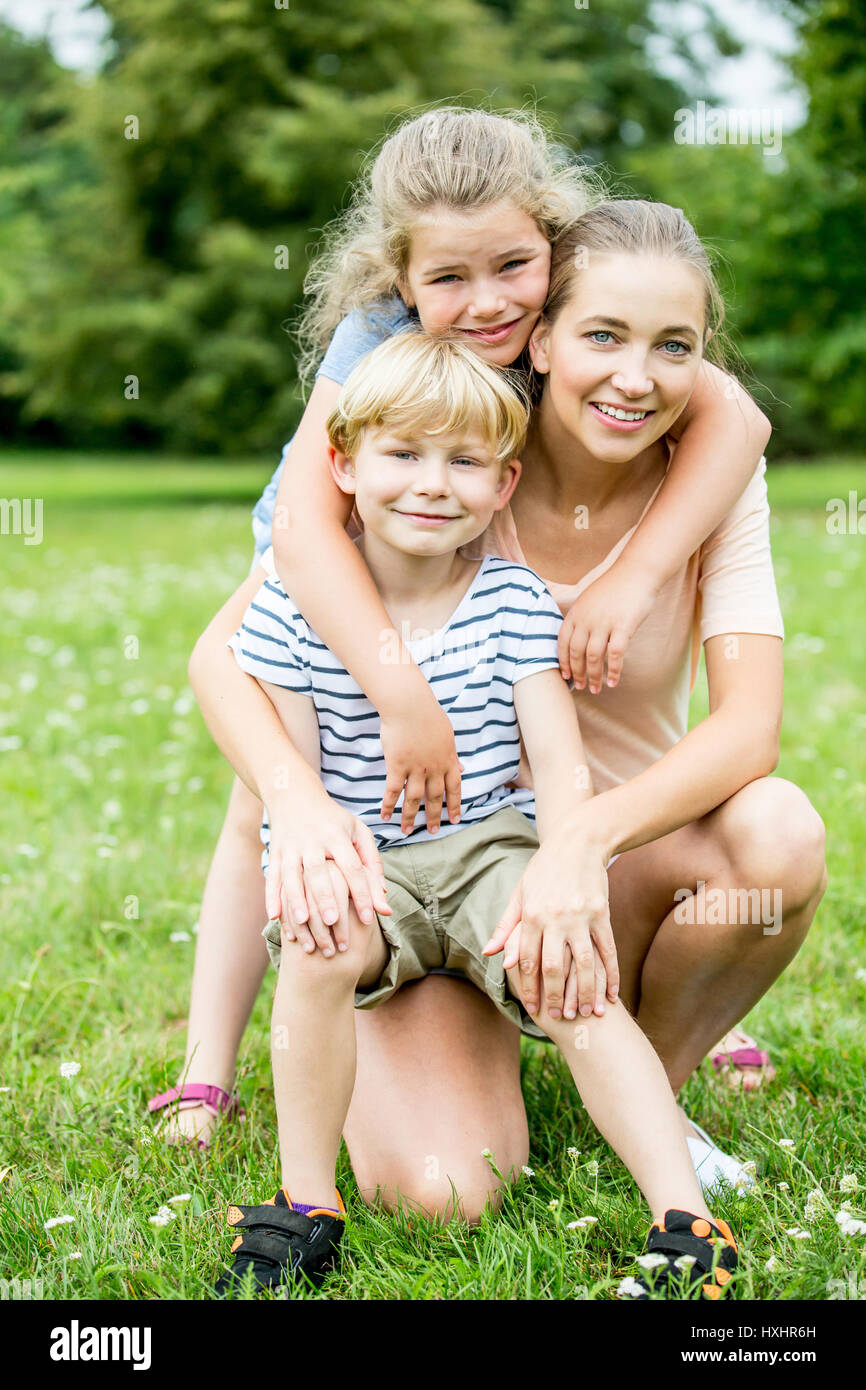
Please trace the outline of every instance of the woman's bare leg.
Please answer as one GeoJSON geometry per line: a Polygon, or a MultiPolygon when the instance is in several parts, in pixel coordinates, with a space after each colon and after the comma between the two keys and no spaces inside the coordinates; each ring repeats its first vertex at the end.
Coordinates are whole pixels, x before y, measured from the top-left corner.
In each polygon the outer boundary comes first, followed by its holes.
{"type": "MultiPolygon", "coordinates": [[[[260,803],[237,778],[232,787],[226,818],[212,859],[202,902],[189,1011],[186,1057],[180,1081],[214,1084],[228,1091],[232,1087],[238,1048],[268,965],[267,949],[261,934],[266,918],[264,879],[261,868],[259,832],[262,810],[260,803]]],[[[215,1120],[201,1105],[173,1113],[163,1123],[162,1132],[166,1138],[207,1135],[215,1120]]]]}
{"type": "Polygon", "coordinates": [[[355,1089],[344,1132],[358,1186],[366,1202],[379,1201],[392,1210],[401,1204],[447,1220],[454,1215],[476,1222],[487,1204],[497,1207],[503,1186],[482,1153],[488,1149],[504,1178],[519,1170],[528,1158],[528,1129],[520,1082],[520,1032],[469,982],[445,976],[431,975],[400,990],[394,998],[376,1010],[356,1010],[357,1066],[355,1089]],[[458,1210],[454,1211],[452,1181],[458,1197],[458,1210]]]}
{"type": "Polygon", "coordinates": [[[611,919],[619,953],[623,997],[661,1057],[676,1092],[713,1045],[755,1005],[791,961],[804,939],[826,886],[823,824],[802,791],[784,779],[764,778],[751,783],[706,817],[657,841],[624,854],[612,865],[609,876],[611,919]],[[769,919],[778,908],[778,921],[760,919],[755,893],[748,902],[739,890],[765,890],[759,911],[769,919]],[[705,885],[692,905],[696,921],[689,923],[690,908],[683,891],[694,891],[701,881],[705,885]]]}

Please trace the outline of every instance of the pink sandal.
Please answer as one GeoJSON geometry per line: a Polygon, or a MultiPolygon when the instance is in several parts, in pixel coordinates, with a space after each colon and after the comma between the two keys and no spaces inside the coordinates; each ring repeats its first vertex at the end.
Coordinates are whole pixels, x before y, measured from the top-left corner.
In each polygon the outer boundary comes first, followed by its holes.
{"type": "MultiPolygon", "coordinates": [[[[747,1068],[757,1068],[761,1070],[771,1066],[770,1056],[767,1051],[754,1047],[744,1047],[736,1049],[716,1051],[711,1057],[712,1064],[717,1073],[721,1074],[723,1070],[730,1068],[745,1074],[747,1068]]],[[[758,1084],[764,1084],[773,1078],[764,1073],[764,1080],[758,1084]]],[[[757,1089],[751,1086],[747,1089],[757,1089]]]]}
{"type": "MultiPolygon", "coordinates": [[[[237,1117],[242,1122],[245,1118],[245,1111],[240,1107],[237,1094],[231,1095],[220,1087],[201,1083],[188,1083],[182,1086],[176,1086],[165,1092],[152,1097],[147,1103],[147,1108],[150,1113],[155,1113],[169,1106],[175,1106],[177,1111],[195,1108],[201,1106],[216,1118],[223,1113],[229,1118],[237,1117]]],[[[198,1139],[198,1150],[207,1149],[209,1145],[205,1139],[198,1139]]]]}

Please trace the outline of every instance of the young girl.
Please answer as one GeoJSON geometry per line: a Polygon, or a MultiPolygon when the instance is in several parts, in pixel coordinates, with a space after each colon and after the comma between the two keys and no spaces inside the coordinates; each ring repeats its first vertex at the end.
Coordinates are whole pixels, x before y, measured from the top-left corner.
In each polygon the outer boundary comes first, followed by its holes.
{"type": "MultiPolygon", "coordinates": [[[[782,628],[771,563],[766,485],[761,464],[721,523],[660,591],[630,648],[631,680],[594,698],[584,691],[574,694],[596,796],[576,801],[531,860],[487,949],[506,948],[505,968],[526,1009],[571,1019],[591,1005],[593,982],[578,950],[577,970],[564,970],[564,943],[613,927],[623,1001],[652,1042],[676,1092],[715,1039],[749,1011],[797,953],[824,892],[823,825],[802,791],[775,776],[782,701],[782,628]],[[688,687],[701,642],[705,647],[710,713],[688,731],[688,687]],[[785,912],[772,926],[741,911],[772,886],[785,912]],[[709,895],[729,905],[722,918],[700,911],[709,895]]],[[[523,452],[521,482],[482,547],[539,572],[564,612],[588,583],[614,563],[672,467],[669,429],[691,397],[707,342],[718,341],[719,301],[707,255],[681,212],[663,205],[626,201],[591,210],[561,235],[553,251],[550,300],[530,346],[543,387],[523,452]],[[571,520],[579,498],[595,519],[591,531],[576,531],[571,520]],[[589,262],[577,268],[575,246],[589,247],[589,262]]],[[[481,991],[458,979],[430,973],[373,1012],[356,1016],[357,1074],[345,1134],[357,1183],[366,1201],[415,1203],[428,1212],[453,1213],[452,1183],[467,1218],[477,1217],[501,1187],[481,1156],[489,1149],[503,1175],[527,1162],[528,1143],[517,1030],[500,1020],[481,991]],[[424,1162],[431,1153],[439,1160],[435,1179],[424,1162]]],[[[273,769],[298,761],[272,706],[225,648],[265,571],[240,589],[215,626],[197,690],[210,726],[236,770],[271,810],[271,851],[283,858],[278,880],[268,882],[269,907],[278,916],[283,882],[295,903],[298,860],[321,863],[327,796],[314,774],[281,788],[273,769]]],[[[683,1127],[703,1186],[732,1171],[682,1116],[683,1127]]]]}
{"type": "MultiPolygon", "coordinates": [[[[451,819],[459,815],[460,775],[452,731],[408,651],[387,667],[379,662],[380,635],[390,624],[363,562],[346,531],[350,510],[327,470],[325,421],[351,368],[373,345],[417,319],[427,331],[456,330],[489,362],[501,366],[520,361],[548,293],[551,243],[598,197],[596,185],[575,165],[558,166],[540,128],[530,118],[445,107],[407,122],[386,141],[329,248],[310,272],[311,303],[303,325],[307,365],[333,335],[295,438],[286,450],[275,498],[273,481],[253,515],[258,557],[269,542],[269,506],[273,499],[273,539],[277,569],[287,590],[379,710],[388,776],[382,814],[390,816],[402,793],[402,824],[411,824],[422,801],[431,832],[440,825],[443,798],[451,819]]],[[[668,433],[681,441],[667,480],[612,570],[568,611],[559,645],[563,674],[596,695],[601,691],[606,659],[608,688],[617,686],[628,641],[678,564],[692,554],[738,496],[761,456],[770,431],[764,416],[728,376],[703,363],[690,399],[668,433]]],[[[169,1130],[197,1136],[202,1144],[219,1110],[235,1105],[228,1094],[242,1034],[267,962],[259,936],[263,909],[258,837],[260,805],[238,781],[210,870],[201,911],[183,1085],[149,1102],[154,1111],[180,1099],[181,1114],[173,1110],[169,1130]]],[[[369,911],[380,873],[377,858],[366,849],[363,861],[337,808],[317,824],[317,843],[350,874],[356,908],[369,911]]],[[[325,875],[318,874],[326,923],[336,912],[325,875]]],[[[208,663],[205,641],[194,653],[194,667],[208,663]]]]}

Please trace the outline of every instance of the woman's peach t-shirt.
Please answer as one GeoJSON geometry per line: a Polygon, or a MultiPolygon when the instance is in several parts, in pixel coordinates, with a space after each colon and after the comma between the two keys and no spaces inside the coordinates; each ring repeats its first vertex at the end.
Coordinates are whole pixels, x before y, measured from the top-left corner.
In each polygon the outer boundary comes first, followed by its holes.
{"type": "MultiPolygon", "coordinates": [[[[574,696],[594,788],[598,793],[637,775],[664,754],[687,733],[689,693],[696,674],[701,645],[713,636],[743,633],[783,637],[784,631],[772,565],[765,462],[763,458],[741,497],[704,544],[660,591],[657,601],[629,644],[620,685],[612,690],[604,686],[598,696],[575,690],[574,696]]],[[[490,527],[471,548],[473,553],[490,553],[526,565],[510,507],[495,515],[490,527]]],[[[582,591],[613,564],[637,527],[626,532],[601,562],[574,585],[544,581],[564,615],[582,591]]]]}

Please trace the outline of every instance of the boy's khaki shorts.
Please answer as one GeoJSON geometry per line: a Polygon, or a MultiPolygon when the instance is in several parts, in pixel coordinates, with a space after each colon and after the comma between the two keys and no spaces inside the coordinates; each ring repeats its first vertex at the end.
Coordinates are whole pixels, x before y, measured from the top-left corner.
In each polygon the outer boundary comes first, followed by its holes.
{"type": "MultiPolygon", "coordinates": [[[[485,993],[502,1013],[531,1037],[546,1038],[509,991],[503,968],[504,952],[486,958],[482,954],[526,865],[538,848],[538,837],[532,823],[513,807],[508,807],[445,836],[384,850],[382,856],[392,915],[377,918],[391,955],[377,984],[355,995],[355,1008],[374,1008],[387,1000],[403,986],[432,972],[447,971],[461,974],[485,993]]],[[[280,922],[268,923],[263,932],[272,962],[278,969],[281,955],[280,922]]]]}

